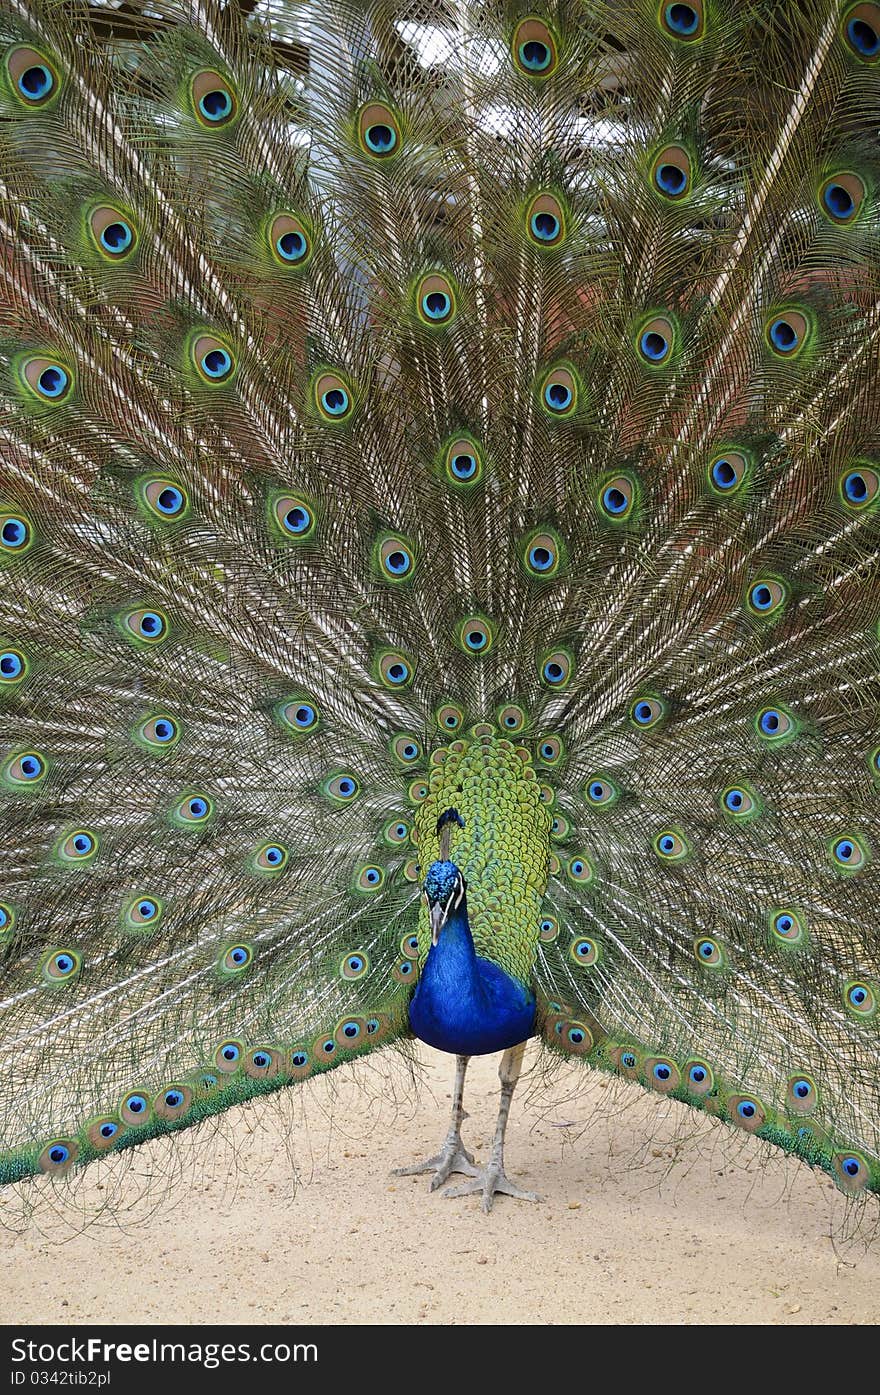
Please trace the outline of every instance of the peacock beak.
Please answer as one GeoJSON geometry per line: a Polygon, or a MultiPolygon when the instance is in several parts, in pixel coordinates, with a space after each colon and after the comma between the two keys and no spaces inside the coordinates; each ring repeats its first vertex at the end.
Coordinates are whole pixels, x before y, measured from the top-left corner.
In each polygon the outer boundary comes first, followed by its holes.
{"type": "Polygon", "coordinates": [[[432,940],[432,944],[436,946],[438,942],[440,932],[445,924],[448,917],[449,909],[449,905],[438,903],[429,907],[429,914],[432,940]]]}

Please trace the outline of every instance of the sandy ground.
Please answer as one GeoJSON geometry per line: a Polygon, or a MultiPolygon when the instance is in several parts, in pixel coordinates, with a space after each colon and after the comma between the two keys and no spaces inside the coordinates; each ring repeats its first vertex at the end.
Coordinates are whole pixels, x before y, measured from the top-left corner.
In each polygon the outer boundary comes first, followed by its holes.
{"type": "MultiPolygon", "coordinates": [[[[426,1177],[391,1178],[390,1168],[433,1154],[446,1128],[452,1059],[426,1049],[418,1091],[394,1057],[339,1070],[310,1085],[232,1112],[219,1130],[206,1128],[138,1149],[126,1167],[96,1165],[71,1190],[40,1185],[0,1198],[0,1261],[3,1265],[0,1322],[59,1322],[475,1323],[820,1324],[875,1323],[880,1315],[880,1236],[866,1247],[876,1223],[871,1212],[853,1220],[828,1180],[787,1159],[771,1161],[753,1139],[733,1137],[711,1120],[691,1120],[685,1108],[568,1066],[551,1089],[533,1075],[520,1085],[509,1127],[507,1161],[512,1177],[546,1197],[541,1206],[499,1197],[491,1216],[482,1215],[477,1197],[450,1200],[428,1192],[426,1177]],[[84,1231],[81,1218],[106,1208],[84,1231]]],[[[497,1057],[474,1060],[468,1076],[466,1142],[485,1158],[497,1108],[497,1057]]]]}

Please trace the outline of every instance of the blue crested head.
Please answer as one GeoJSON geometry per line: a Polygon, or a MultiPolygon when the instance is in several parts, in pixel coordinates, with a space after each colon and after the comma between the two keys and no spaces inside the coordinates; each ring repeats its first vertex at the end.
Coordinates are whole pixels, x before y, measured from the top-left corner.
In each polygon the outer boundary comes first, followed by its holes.
{"type": "Polygon", "coordinates": [[[428,907],[432,934],[432,943],[436,945],[440,932],[452,914],[460,909],[464,902],[466,887],[465,879],[456,864],[449,860],[440,860],[431,864],[424,880],[423,889],[428,907]]]}

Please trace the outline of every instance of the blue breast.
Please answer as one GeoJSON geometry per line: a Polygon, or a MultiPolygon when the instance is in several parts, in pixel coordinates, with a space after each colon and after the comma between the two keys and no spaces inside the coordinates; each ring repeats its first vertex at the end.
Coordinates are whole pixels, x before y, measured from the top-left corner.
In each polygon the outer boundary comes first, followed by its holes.
{"type": "Polygon", "coordinates": [[[478,1055],[502,1050],[526,1040],[534,1031],[535,999],[531,991],[491,961],[477,956],[465,912],[449,919],[428,955],[409,1010],[410,1024],[417,1037],[436,1048],[455,1054],[478,1055]]]}

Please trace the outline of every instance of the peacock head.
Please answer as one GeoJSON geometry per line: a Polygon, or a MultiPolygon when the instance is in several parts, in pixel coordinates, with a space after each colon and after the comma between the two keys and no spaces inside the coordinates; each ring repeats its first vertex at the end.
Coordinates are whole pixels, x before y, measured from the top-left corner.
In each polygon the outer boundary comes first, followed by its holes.
{"type": "Polygon", "coordinates": [[[459,868],[450,859],[433,862],[428,870],[423,887],[425,899],[428,906],[433,946],[437,944],[440,932],[450,918],[463,905],[466,889],[466,882],[459,868]]]}

